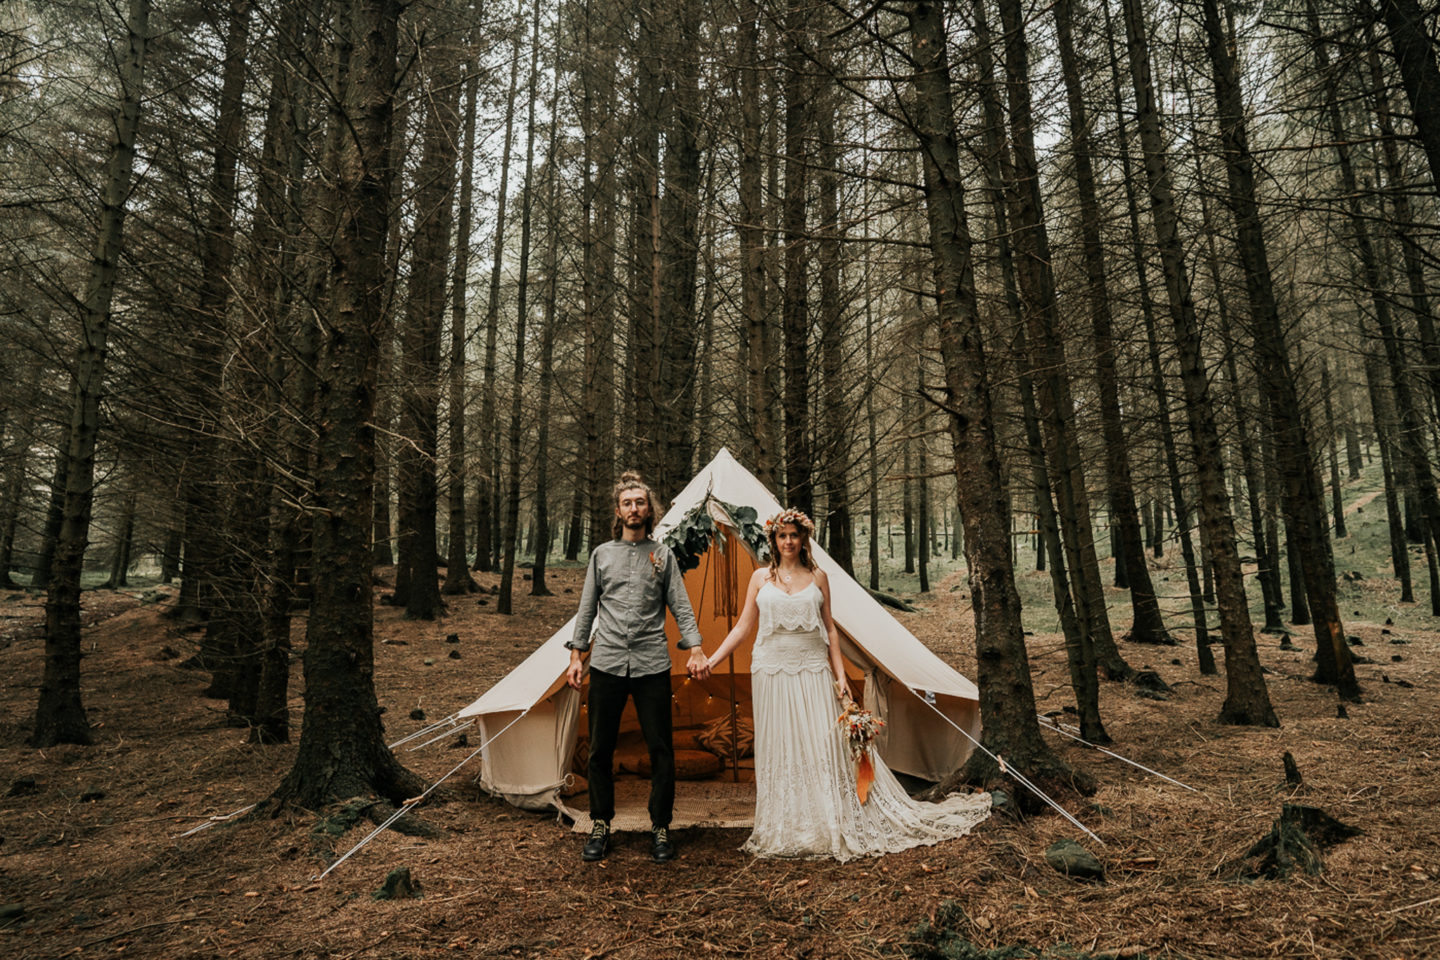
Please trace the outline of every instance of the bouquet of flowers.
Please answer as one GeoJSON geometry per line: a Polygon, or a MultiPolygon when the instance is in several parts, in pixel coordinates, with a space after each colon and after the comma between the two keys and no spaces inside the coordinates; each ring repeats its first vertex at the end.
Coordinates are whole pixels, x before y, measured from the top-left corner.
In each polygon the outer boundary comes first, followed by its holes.
{"type": "Polygon", "coordinates": [[[870,755],[871,743],[884,723],[871,712],[860,707],[847,697],[844,703],[844,709],[838,720],[844,729],[852,759],[857,763],[857,795],[862,804],[866,803],[869,788],[874,779],[874,770],[870,755]]]}

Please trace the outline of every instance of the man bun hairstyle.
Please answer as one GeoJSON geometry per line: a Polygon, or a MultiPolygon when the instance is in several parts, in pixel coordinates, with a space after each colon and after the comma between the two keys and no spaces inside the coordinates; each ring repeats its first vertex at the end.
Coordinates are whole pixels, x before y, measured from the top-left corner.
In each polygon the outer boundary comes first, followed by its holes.
{"type": "Polygon", "coordinates": [[[612,527],[612,537],[617,540],[623,537],[624,525],[618,511],[621,495],[630,490],[643,490],[650,505],[650,512],[645,522],[646,537],[652,533],[657,519],[658,507],[654,493],[638,471],[632,469],[623,472],[614,486],[613,497],[616,513],[612,527]]]}

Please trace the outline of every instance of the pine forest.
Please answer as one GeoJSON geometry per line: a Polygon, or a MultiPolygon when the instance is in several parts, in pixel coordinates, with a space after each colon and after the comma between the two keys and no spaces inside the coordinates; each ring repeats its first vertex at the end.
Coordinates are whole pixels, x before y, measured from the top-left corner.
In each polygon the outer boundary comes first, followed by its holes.
{"type": "MultiPolygon", "coordinates": [[[[7,0],[0,7],[0,623],[5,830],[0,866],[0,937],[28,956],[438,956],[460,948],[478,956],[1417,957],[1440,944],[1439,859],[1417,824],[1436,803],[1432,686],[1440,651],[1440,7],[1423,0],[672,0],[7,0]],[[732,457],[783,505],[805,511],[832,566],[978,689],[974,751],[921,796],[990,789],[1010,805],[967,840],[845,866],[749,859],[733,851],[745,834],[695,823],[674,870],[582,871],[570,833],[492,798],[468,749],[420,759],[392,741],[474,699],[524,661],[574,614],[592,549],[611,540],[621,471],[639,471],[661,512],[717,457],[732,457]],[[364,899],[336,910],[402,864],[431,885],[410,916],[364,899]],[[1086,886],[1046,859],[1064,836],[1101,855],[1109,883],[1086,886]],[[1274,819],[1267,892],[1235,883],[1274,819]],[[364,819],[398,824],[320,885],[311,882],[365,834],[364,819]],[[235,812],[195,839],[165,838],[235,812]],[[1203,802],[1143,771],[1199,786],[1203,802]]],[[[475,725],[458,742],[480,754],[498,727],[475,725]]]]}

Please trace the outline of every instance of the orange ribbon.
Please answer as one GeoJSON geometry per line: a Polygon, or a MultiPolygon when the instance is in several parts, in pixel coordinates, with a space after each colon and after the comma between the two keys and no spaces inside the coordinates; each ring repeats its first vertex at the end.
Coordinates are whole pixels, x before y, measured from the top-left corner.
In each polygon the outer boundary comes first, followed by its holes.
{"type": "Polygon", "coordinates": [[[874,780],[874,770],[868,748],[859,758],[857,764],[857,793],[859,801],[862,805],[867,801],[869,789],[874,780]]]}

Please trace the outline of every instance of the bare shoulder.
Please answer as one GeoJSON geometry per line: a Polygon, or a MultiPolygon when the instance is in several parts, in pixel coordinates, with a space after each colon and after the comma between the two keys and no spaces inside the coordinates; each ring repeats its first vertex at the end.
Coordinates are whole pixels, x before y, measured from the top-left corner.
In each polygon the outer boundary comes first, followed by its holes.
{"type": "Polygon", "coordinates": [[[769,568],[766,566],[760,566],[755,569],[752,574],[749,585],[753,588],[757,588],[769,580],[769,568]]]}
{"type": "Polygon", "coordinates": [[[829,581],[828,574],[822,569],[817,567],[812,571],[815,582],[823,589],[828,587],[829,581]]]}

